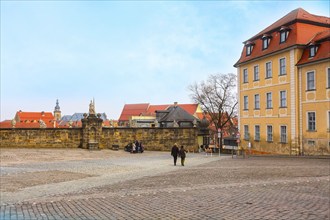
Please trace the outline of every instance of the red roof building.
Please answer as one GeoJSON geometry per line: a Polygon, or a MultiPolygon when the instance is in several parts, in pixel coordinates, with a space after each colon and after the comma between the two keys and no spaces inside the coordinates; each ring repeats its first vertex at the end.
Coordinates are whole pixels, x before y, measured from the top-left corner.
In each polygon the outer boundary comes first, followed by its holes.
{"type": "Polygon", "coordinates": [[[120,116],[118,120],[119,125],[123,126],[127,124],[132,116],[152,116],[156,117],[156,111],[159,111],[166,110],[170,107],[177,104],[179,106],[193,116],[198,118],[201,119],[202,117],[202,110],[201,110],[199,105],[197,104],[179,104],[175,103],[173,104],[155,105],[151,105],[148,103],[143,103],[141,104],[125,104],[125,105],[120,116]]]}
{"type": "Polygon", "coordinates": [[[40,121],[44,122],[45,127],[50,128],[52,128],[57,127],[57,123],[52,113],[50,112],[28,112],[18,111],[15,116],[13,120],[6,120],[0,123],[0,127],[3,128],[14,128],[12,127],[19,128],[40,128],[40,121]]]}

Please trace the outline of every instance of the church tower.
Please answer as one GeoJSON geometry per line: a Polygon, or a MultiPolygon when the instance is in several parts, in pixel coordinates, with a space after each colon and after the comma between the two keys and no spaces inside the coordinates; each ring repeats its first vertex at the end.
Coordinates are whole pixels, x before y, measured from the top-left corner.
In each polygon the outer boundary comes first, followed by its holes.
{"type": "Polygon", "coordinates": [[[61,119],[61,113],[59,103],[57,98],[56,103],[56,105],[54,111],[54,116],[56,121],[62,120],[61,119]]]}

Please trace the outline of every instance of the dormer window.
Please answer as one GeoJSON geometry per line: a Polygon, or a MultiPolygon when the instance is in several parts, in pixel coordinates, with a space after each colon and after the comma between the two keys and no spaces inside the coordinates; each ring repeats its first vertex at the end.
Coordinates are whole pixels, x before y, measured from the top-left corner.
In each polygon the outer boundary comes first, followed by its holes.
{"type": "Polygon", "coordinates": [[[319,47],[315,45],[311,45],[309,48],[309,57],[311,58],[315,56],[317,52],[318,48],[319,47]]]}
{"type": "Polygon", "coordinates": [[[267,34],[264,34],[262,37],[262,49],[264,50],[268,48],[270,42],[271,36],[267,34]]]}
{"type": "Polygon", "coordinates": [[[286,27],[281,27],[280,32],[280,43],[282,43],[286,42],[287,39],[289,34],[290,28],[286,27]]]}
{"type": "Polygon", "coordinates": [[[246,50],[246,56],[247,56],[251,55],[253,49],[254,43],[250,42],[248,42],[245,44],[246,50]]]}

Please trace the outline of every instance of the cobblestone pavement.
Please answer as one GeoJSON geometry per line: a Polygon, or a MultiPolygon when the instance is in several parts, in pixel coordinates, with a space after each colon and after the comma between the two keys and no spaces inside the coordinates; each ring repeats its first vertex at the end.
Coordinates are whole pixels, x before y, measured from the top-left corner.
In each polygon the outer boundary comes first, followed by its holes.
{"type": "Polygon", "coordinates": [[[63,150],[1,149],[1,196],[0,219],[96,219],[224,219],[228,220],[247,219],[321,219],[330,220],[330,159],[292,158],[269,157],[231,158],[231,156],[206,155],[201,153],[188,153],[185,166],[174,166],[169,152],[146,152],[142,154],[131,154],[121,151],[115,151],[105,150],[92,152],[79,149],[63,150]],[[38,158],[38,154],[44,155],[38,158]]]}

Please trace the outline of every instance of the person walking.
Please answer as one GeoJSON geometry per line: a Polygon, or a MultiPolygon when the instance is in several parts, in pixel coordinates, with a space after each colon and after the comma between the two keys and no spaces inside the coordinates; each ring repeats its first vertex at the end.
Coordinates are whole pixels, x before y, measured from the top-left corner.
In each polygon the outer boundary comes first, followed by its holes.
{"type": "Polygon", "coordinates": [[[188,151],[185,150],[183,145],[182,145],[179,151],[179,152],[181,159],[181,165],[184,166],[185,159],[186,157],[186,152],[188,151]]]}
{"type": "Polygon", "coordinates": [[[174,160],[174,166],[176,166],[177,159],[179,151],[179,148],[178,148],[176,143],[175,143],[171,150],[171,155],[173,156],[174,160]]]}

